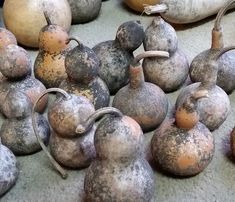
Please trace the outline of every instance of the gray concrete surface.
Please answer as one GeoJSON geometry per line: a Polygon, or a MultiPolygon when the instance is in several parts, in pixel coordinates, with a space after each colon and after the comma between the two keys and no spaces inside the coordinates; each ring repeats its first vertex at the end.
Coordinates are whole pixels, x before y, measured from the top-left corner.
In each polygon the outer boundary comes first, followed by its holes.
{"type": "MultiPolygon", "coordinates": [[[[163,174],[157,169],[155,169],[156,186],[155,201],[162,202],[172,202],[176,201],[185,202],[222,202],[235,201],[235,165],[230,156],[229,152],[229,135],[235,123],[235,92],[228,97],[230,97],[232,109],[230,114],[226,121],[214,134],[216,142],[216,149],[214,159],[204,172],[194,177],[184,179],[174,178],[163,174]]],[[[16,185],[0,199],[1,202],[11,202],[15,201],[24,202],[69,202],[82,201],[83,191],[83,180],[86,170],[70,170],[68,180],[62,180],[56,171],[54,171],[43,151],[30,156],[18,157],[20,171],[20,175],[16,185]]],[[[71,35],[79,37],[83,43],[91,47],[99,42],[115,38],[115,33],[117,28],[122,22],[135,19],[141,20],[145,27],[151,22],[153,17],[141,16],[130,11],[121,3],[121,0],[111,0],[103,3],[102,10],[98,18],[94,21],[88,24],[72,26],[71,35]]],[[[214,20],[214,16],[197,24],[177,27],[177,32],[180,46],[187,55],[190,61],[200,52],[210,46],[211,31],[214,20]]],[[[231,12],[223,18],[223,22],[225,45],[235,44],[235,12],[231,12]]],[[[170,102],[174,103],[178,92],[168,94],[170,102]]],[[[38,51],[29,50],[33,61],[38,51]]],[[[151,138],[152,133],[146,134],[146,145],[151,138]]],[[[135,52],[141,52],[141,47],[135,52]]]]}

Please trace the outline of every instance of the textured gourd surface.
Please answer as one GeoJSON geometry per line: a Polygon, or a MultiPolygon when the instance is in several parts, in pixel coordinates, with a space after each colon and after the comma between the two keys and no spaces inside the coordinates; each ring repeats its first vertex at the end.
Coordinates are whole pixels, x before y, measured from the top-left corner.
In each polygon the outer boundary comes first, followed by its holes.
{"type": "MultiPolygon", "coordinates": [[[[229,142],[229,135],[235,124],[235,91],[229,97],[231,101],[231,111],[227,119],[219,129],[213,132],[216,144],[215,151],[215,155],[209,166],[200,174],[194,177],[183,179],[177,178],[163,174],[155,165],[154,168],[156,184],[155,200],[161,202],[197,202],[201,201],[206,202],[216,201],[220,202],[227,201],[234,201],[235,183],[235,161],[231,161],[229,142]]],[[[81,202],[83,195],[83,185],[86,169],[80,170],[70,170],[68,179],[63,181],[57,172],[53,168],[43,152],[40,152],[33,155],[24,157],[17,157],[20,164],[20,173],[18,181],[14,187],[0,199],[1,202],[24,201],[30,201],[45,202],[49,201],[68,202],[81,202]]],[[[96,20],[86,24],[80,25],[73,25],[71,29],[71,34],[79,37],[86,46],[92,47],[103,41],[114,39],[118,26],[126,21],[139,19],[143,23],[145,29],[151,22],[154,17],[141,16],[133,12],[129,9],[119,0],[103,1],[100,15],[96,20]]],[[[211,31],[215,17],[210,18],[198,23],[176,27],[180,48],[185,52],[188,57],[190,62],[196,55],[210,47],[211,39],[211,31]]],[[[222,22],[224,31],[225,45],[235,44],[235,39],[234,35],[235,31],[235,12],[231,12],[224,17],[222,22]]],[[[167,95],[172,106],[175,101],[179,91],[167,95]]],[[[146,146],[149,142],[153,133],[145,134],[146,146]]],[[[29,50],[33,62],[37,54],[37,51],[29,50]]],[[[141,46],[135,53],[139,53],[144,49],[141,46]]]]}

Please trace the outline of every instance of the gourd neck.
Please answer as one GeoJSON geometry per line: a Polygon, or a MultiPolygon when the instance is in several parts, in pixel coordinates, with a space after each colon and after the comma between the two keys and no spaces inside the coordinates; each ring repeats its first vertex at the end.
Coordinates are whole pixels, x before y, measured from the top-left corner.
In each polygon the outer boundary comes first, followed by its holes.
{"type": "Polygon", "coordinates": [[[214,27],[212,31],[212,42],[211,49],[220,49],[224,47],[223,40],[223,35],[221,25],[221,21],[226,12],[232,7],[230,6],[234,6],[235,0],[231,0],[233,1],[229,1],[224,7],[220,9],[216,17],[215,24],[214,22],[214,27]]]}

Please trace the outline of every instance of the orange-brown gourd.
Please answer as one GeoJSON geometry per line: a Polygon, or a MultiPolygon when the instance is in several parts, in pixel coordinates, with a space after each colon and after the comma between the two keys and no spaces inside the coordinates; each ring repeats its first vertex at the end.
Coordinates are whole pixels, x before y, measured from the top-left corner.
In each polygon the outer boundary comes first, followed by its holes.
{"type": "Polygon", "coordinates": [[[132,9],[139,12],[143,12],[144,8],[144,5],[154,5],[160,2],[158,1],[160,0],[124,0],[125,4],[129,6],[132,9]]]}
{"type": "Polygon", "coordinates": [[[16,37],[18,42],[23,45],[30,47],[38,48],[38,39],[40,30],[46,25],[46,22],[43,13],[45,11],[49,13],[52,21],[56,24],[60,25],[68,31],[69,31],[71,24],[71,10],[67,0],[18,0],[20,1],[12,0],[5,0],[3,8],[3,17],[4,23],[7,29],[11,31],[16,37]]]}
{"type": "Polygon", "coordinates": [[[35,61],[34,68],[35,77],[41,81],[47,88],[56,87],[60,85],[61,81],[66,78],[65,68],[64,64],[65,56],[68,50],[68,44],[67,46],[68,38],[68,34],[65,29],[58,25],[52,24],[47,13],[44,13],[47,21],[48,25],[42,28],[39,35],[39,52],[37,57],[35,61]]]}

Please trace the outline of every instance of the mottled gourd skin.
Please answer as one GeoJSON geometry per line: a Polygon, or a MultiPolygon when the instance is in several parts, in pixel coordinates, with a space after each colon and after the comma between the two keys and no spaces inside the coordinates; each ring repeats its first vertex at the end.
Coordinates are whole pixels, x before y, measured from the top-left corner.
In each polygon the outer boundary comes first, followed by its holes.
{"type": "MultiPolygon", "coordinates": [[[[3,29],[0,25],[1,29],[0,27],[0,49],[5,47],[10,44],[15,44],[16,46],[17,42],[15,36],[8,30],[4,28],[3,29]]],[[[1,26],[1,22],[0,24],[1,26]]]]}
{"type": "Polygon", "coordinates": [[[77,125],[87,119],[91,114],[95,112],[94,106],[93,105],[89,100],[82,96],[77,96],[73,94],[70,95],[70,99],[65,99],[64,97],[60,97],[55,100],[50,106],[48,110],[48,119],[51,126],[56,134],[57,135],[61,137],[68,138],[73,138],[77,137],[76,130],[77,125]]]}
{"type": "Polygon", "coordinates": [[[46,51],[40,51],[35,60],[34,66],[34,70],[35,78],[36,78],[42,82],[47,88],[58,87],[59,87],[60,83],[67,77],[65,70],[64,63],[65,57],[68,51],[69,50],[65,50],[58,53],[53,53],[53,54],[46,51]]]}
{"type": "Polygon", "coordinates": [[[174,175],[183,176],[190,176],[195,175],[203,171],[208,165],[212,160],[214,153],[214,139],[212,134],[204,125],[199,122],[198,124],[188,131],[184,129],[180,129],[175,126],[176,125],[164,123],[156,130],[154,135],[151,141],[151,148],[152,154],[157,163],[166,171],[174,175]]]}
{"type": "MultiPolygon", "coordinates": [[[[230,101],[226,93],[220,87],[216,86],[208,90],[209,94],[209,98],[202,98],[198,100],[198,104],[197,111],[199,112],[200,120],[204,125],[212,131],[218,128],[226,119],[229,113],[230,109],[230,101]]],[[[200,83],[194,83],[190,85],[181,90],[176,102],[176,107],[181,106],[181,105],[190,95],[193,92],[199,87],[200,83]]]]}
{"type": "MultiPolygon", "coordinates": [[[[221,87],[226,93],[231,93],[235,88],[235,61],[234,52],[227,52],[222,55],[217,61],[219,66],[217,80],[217,85],[221,87]]],[[[213,59],[213,58],[219,50],[211,50],[211,49],[202,52],[194,58],[190,66],[190,77],[193,82],[201,82],[203,79],[205,75],[205,64],[204,66],[205,61],[213,59]]]]}
{"type": "Polygon", "coordinates": [[[3,145],[0,144],[0,197],[12,187],[15,183],[18,177],[19,172],[18,169],[16,159],[14,155],[8,148],[3,145]]]}
{"type": "Polygon", "coordinates": [[[101,62],[99,73],[100,77],[104,80],[108,87],[111,94],[115,94],[118,90],[127,84],[129,77],[129,71],[128,71],[130,63],[133,59],[133,51],[137,49],[142,43],[144,38],[144,32],[143,27],[139,21],[128,21],[119,26],[117,31],[115,40],[102,42],[96,45],[93,49],[97,55],[101,62]]]}
{"type": "Polygon", "coordinates": [[[56,160],[58,162],[62,165],[72,168],[83,168],[89,166],[91,162],[96,156],[96,154],[94,144],[94,138],[95,128],[93,127],[90,131],[89,130],[85,136],[84,136],[72,138],[65,138],[61,137],[53,132],[50,138],[50,142],[49,142],[51,154],[56,160]]]}
{"type": "MultiPolygon", "coordinates": [[[[29,76],[22,80],[17,81],[13,81],[5,79],[0,82],[0,110],[2,113],[2,103],[4,103],[5,98],[8,92],[13,89],[20,89],[20,91],[22,91],[28,96],[32,103],[35,103],[37,99],[46,89],[44,85],[38,80],[34,78],[29,75],[29,76]]],[[[36,109],[36,111],[41,112],[43,112],[47,105],[48,97],[46,96],[44,96],[40,101],[37,106],[36,109]]]]}
{"type": "Polygon", "coordinates": [[[188,76],[189,64],[186,56],[178,47],[178,40],[176,32],[172,26],[164,21],[159,15],[158,17],[154,18],[152,22],[148,27],[145,32],[145,36],[143,44],[146,51],[157,50],[166,51],[170,53],[170,58],[145,58],[143,62],[143,68],[146,81],[153,83],[160,87],[164,92],[171,92],[176,90],[180,88],[186,80],[188,76]]]}
{"type": "Polygon", "coordinates": [[[114,98],[112,106],[120,110],[124,114],[134,119],[141,127],[144,132],[150,131],[158,127],[164,119],[167,113],[168,107],[168,101],[166,96],[164,92],[157,86],[151,83],[145,82],[140,88],[134,89],[130,87],[130,85],[124,87],[118,91],[114,98]]]}
{"type": "Polygon", "coordinates": [[[139,202],[146,201],[152,201],[155,187],[154,182],[154,176],[151,168],[143,156],[143,134],[139,125],[132,119],[126,116],[118,118],[111,116],[104,119],[99,125],[96,130],[94,142],[97,154],[96,160],[92,162],[86,173],[84,185],[85,195],[86,193],[85,201],[104,202],[116,201],[121,202],[129,202],[134,201],[139,202]]]}
{"type": "Polygon", "coordinates": [[[68,93],[72,93],[76,95],[79,95],[84,96],[88,99],[94,104],[95,108],[96,109],[97,109],[108,106],[109,104],[110,96],[108,88],[104,81],[101,78],[97,77],[96,78],[92,80],[89,84],[84,84],[70,81],[69,79],[64,80],[60,85],[60,88],[68,92],[68,93]]]}
{"type": "Polygon", "coordinates": [[[117,43],[112,42],[114,41],[110,41],[106,42],[103,42],[95,46],[93,49],[99,58],[102,58],[99,72],[99,76],[104,80],[108,87],[111,94],[115,94],[119,89],[127,84],[129,79],[129,66],[130,62],[134,59],[133,54],[121,48],[121,46],[117,43]]]}
{"type": "MultiPolygon", "coordinates": [[[[19,155],[26,155],[34,153],[42,149],[36,138],[32,125],[32,119],[30,116],[25,118],[19,119],[6,119],[3,124],[1,128],[0,133],[1,139],[3,144],[7,146],[14,154],[19,155]]],[[[46,118],[39,114],[37,114],[36,117],[37,121],[37,125],[40,137],[45,143],[48,143],[50,132],[50,128],[46,119],[46,118]]]]}
{"type": "Polygon", "coordinates": [[[102,2],[102,0],[68,0],[69,3],[71,8],[72,16],[72,23],[76,24],[79,23],[85,23],[91,21],[96,18],[99,14],[101,8],[102,2]]]}
{"type": "Polygon", "coordinates": [[[145,58],[143,62],[143,69],[146,80],[157,85],[158,86],[165,92],[169,93],[174,91],[180,88],[186,80],[188,76],[189,68],[189,64],[185,54],[181,51],[178,48],[177,50],[174,54],[169,57],[171,58],[156,58],[158,59],[150,58],[145,58]]]}

